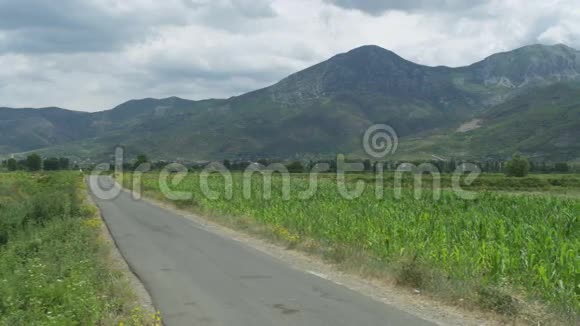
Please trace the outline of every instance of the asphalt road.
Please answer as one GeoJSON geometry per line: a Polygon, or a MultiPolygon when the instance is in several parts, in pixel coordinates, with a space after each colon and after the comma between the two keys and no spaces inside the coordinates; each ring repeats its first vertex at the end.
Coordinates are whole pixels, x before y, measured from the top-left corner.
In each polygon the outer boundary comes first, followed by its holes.
{"type": "MultiPolygon", "coordinates": [[[[134,201],[128,193],[122,192],[117,198],[110,200],[95,199],[122,255],[150,293],[155,305],[160,311],[165,325],[233,325],[237,326],[290,325],[310,326],[327,325],[337,326],[372,325],[403,325],[408,326],[433,325],[425,321],[312,274],[294,269],[284,262],[241,243],[211,232],[192,221],[167,210],[144,201],[134,201]]],[[[99,180],[102,184],[111,183],[111,178],[101,176],[99,180]]]]}

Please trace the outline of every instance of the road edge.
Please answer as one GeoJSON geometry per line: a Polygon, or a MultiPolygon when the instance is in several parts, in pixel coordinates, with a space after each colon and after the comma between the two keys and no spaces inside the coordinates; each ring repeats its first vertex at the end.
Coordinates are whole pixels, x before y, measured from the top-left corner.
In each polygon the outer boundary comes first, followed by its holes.
{"type": "MultiPolygon", "coordinates": [[[[104,218],[100,208],[96,203],[91,192],[88,180],[88,177],[84,177],[84,182],[87,187],[85,194],[87,203],[94,207],[97,212],[94,216],[99,218],[101,222],[101,226],[100,231],[109,249],[109,257],[113,263],[115,268],[123,274],[135,297],[140,308],[143,309],[143,315],[150,319],[154,319],[158,314],[158,310],[154,303],[151,295],[144,283],[139,277],[127,261],[126,257],[121,252],[116,241],[112,235],[109,226],[104,218]]],[[[157,322],[160,322],[162,326],[163,324],[162,320],[157,322]]]]}

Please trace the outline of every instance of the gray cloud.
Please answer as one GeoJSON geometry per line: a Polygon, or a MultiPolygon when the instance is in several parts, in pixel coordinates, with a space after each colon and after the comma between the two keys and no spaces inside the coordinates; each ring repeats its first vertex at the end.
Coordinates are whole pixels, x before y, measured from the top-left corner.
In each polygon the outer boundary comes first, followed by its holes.
{"type": "Polygon", "coordinates": [[[182,26],[199,23],[216,28],[234,31],[247,30],[241,28],[257,19],[270,18],[277,16],[269,0],[185,0],[165,1],[153,6],[134,6],[126,9],[114,7],[114,2],[95,0],[0,0],[0,52],[39,53],[50,53],[116,51],[133,43],[144,42],[156,37],[155,29],[162,26],[182,26]]]}
{"type": "Polygon", "coordinates": [[[4,32],[4,37],[0,39],[0,52],[42,52],[108,51],[117,49],[138,36],[138,32],[133,21],[128,21],[122,17],[112,15],[90,1],[61,0],[57,2],[48,0],[22,0],[18,1],[0,0],[0,31],[4,32]]]}
{"type": "Polygon", "coordinates": [[[387,11],[394,10],[405,11],[409,12],[428,11],[432,10],[439,11],[461,11],[474,8],[489,2],[485,0],[409,0],[405,1],[393,0],[325,0],[325,1],[341,8],[358,10],[371,15],[380,15],[387,11]]]}
{"type": "Polygon", "coordinates": [[[236,16],[240,15],[247,18],[268,18],[275,17],[276,13],[272,7],[272,2],[269,0],[183,0],[184,4],[189,7],[198,10],[206,11],[206,13],[215,14],[229,14],[232,16],[236,16]]]}
{"type": "Polygon", "coordinates": [[[269,85],[292,73],[324,60],[335,54],[366,44],[375,44],[394,51],[407,59],[423,64],[456,66],[469,64],[496,52],[509,50],[531,43],[564,43],[580,49],[580,14],[577,10],[577,0],[555,0],[531,3],[525,0],[453,1],[433,1],[263,0],[0,0],[0,106],[25,107],[56,106],[84,110],[106,109],[132,98],[177,96],[194,99],[213,97],[229,97],[269,85]]]}
{"type": "Polygon", "coordinates": [[[251,33],[256,31],[256,26],[260,26],[261,21],[275,18],[277,14],[273,7],[271,0],[182,0],[187,7],[193,10],[191,18],[197,24],[201,24],[205,26],[238,34],[251,33]]]}

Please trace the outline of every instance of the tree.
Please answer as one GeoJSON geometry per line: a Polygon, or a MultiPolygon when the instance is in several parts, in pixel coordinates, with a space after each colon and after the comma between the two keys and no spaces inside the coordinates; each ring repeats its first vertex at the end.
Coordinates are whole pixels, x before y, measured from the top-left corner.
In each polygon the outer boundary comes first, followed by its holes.
{"type": "Polygon", "coordinates": [[[515,153],[512,157],[512,159],[506,163],[506,172],[507,176],[520,177],[526,177],[529,172],[530,166],[528,160],[519,153],[515,153]]]}
{"type": "Polygon", "coordinates": [[[542,162],[541,168],[541,172],[547,172],[548,170],[548,166],[547,168],[546,162],[542,162]]]}
{"type": "Polygon", "coordinates": [[[364,169],[366,171],[372,171],[373,165],[369,159],[367,159],[363,161],[364,169]]]}
{"type": "Polygon", "coordinates": [[[44,170],[49,171],[55,171],[60,169],[59,160],[58,158],[49,158],[45,159],[43,164],[44,168],[44,170]]]}
{"type": "Polygon", "coordinates": [[[304,168],[300,161],[295,161],[288,164],[287,163],[287,168],[290,173],[300,173],[304,172],[304,168]]]}
{"type": "Polygon", "coordinates": [[[134,166],[135,169],[139,167],[142,164],[147,163],[149,162],[148,157],[144,154],[139,154],[135,163],[134,166]]]}
{"type": "Polygon", "coordinates": [[[457,162],[452,158],[449,163],[448,171],[446,172],[454,172],[456,170],[457,166],[457,162]]]}
{"type": "Polygon", "coordinates": [[[555,163],[554,170],[556,172],[566,173],[570,171],[570,169],[569,165],[565,162],[558,162],[560,163],[555,163]]]}
{"type": "Polygon", "coordinates": [[[38,171],[42,169],[42,160],[40,156],[36,154],[31,154],[27,156],[26,162],[26,166],[28,170],[33,171],[38,171]]]}
{"type": "Polygon", "coordinates": [[[8,169],[10,171],[16,171],[18,168],[18,162],[13,158],[11,158],[6,161],[7,170],[8,169]]]}
{"type": "Polygon", "coordinates": [[[70,160],[67,158],[62,157],[60,158],[59,159],[59,169],[64,170],[68,170],[70,167],[70,160]]]}
{"type": "Polygon", "coordinates": [[[535,163],[533,161],[529,161],[529,171],[532,172],[536,171],[537,167],[535,163]]]}

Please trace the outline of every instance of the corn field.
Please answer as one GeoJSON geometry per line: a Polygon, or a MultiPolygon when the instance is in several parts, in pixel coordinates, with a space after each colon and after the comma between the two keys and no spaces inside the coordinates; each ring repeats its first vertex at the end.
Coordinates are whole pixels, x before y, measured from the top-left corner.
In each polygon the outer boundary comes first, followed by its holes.
{"type": "MultiPolygon", "coordinates": [[[[391,262],[398,262],[409,258],[457,283],[477,284],[480,288],[506,288],[515,293],[523,293],[528,298],[538,298],[568,314],[577,315],[580,307],[580,200],[541,196],[519,196],[483,192],[474,200],[462,200],[450,191],[443,190],[440,200],[433,200],[429,190],[425,190],[421,199],[414,198],[412,189],[403,190],[403,196],[396,200],[392,190],[386,189],[383,200],[377,200],[371,186],[359,198],[351,200],[340,197],[333,179],[319,180],[318,189],[311,199],[299,200],[295,194],[308,188],[308,180],[292,178],[290,201],[282,197],[282,183],[280,178],[274,178],[271,199],[262,199],[263,184],[260,178],[254,178],[251,187],[253,196],[249,199],[242,197],[242,175],[234,175],[232,199],[224,198],[224,179],[213,175],[209,179],[210,188],[221,193],[219,199],[209,199],[201,192],[198,173],[187,177],[171,189],[192,192],[193,198],[185,204],[196,207],[200,210],[225,216],[250,218],[257,223],[283,229],[295,240],[312,239],[329,246],[342,246],[362,251],[387,265],[391,262]]],[[[158,174],[145,174],[142,182],[144,192],[159,193],[158,174]]],[[[132,184],[128,175],[124,180],[127,187],[132,184]]]]}

